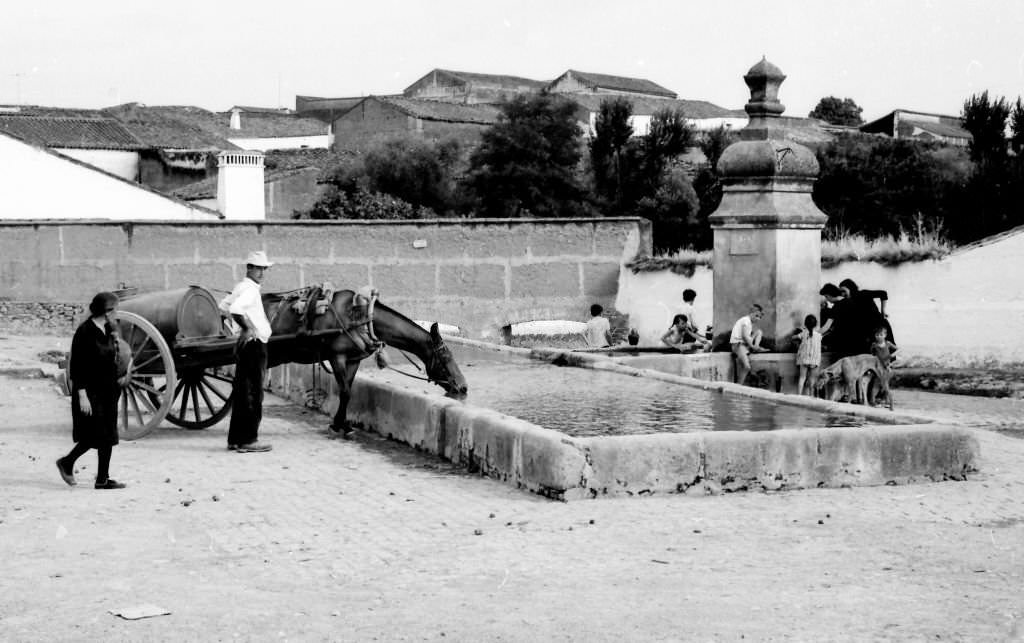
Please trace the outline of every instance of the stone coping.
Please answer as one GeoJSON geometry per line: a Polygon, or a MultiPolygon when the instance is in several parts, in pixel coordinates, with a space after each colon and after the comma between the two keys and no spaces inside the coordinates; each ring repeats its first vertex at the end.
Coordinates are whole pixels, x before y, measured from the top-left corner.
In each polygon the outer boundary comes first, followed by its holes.
{"type": "MultiPolygon", "coordinates": [[[[513,485],[559,500],[671,493],[699,495],[748,490],[779,490],[963,479],[977,468],[978,440],[962,428],[874,409],[845,409],[853,405],[822,402],[821,411],[879,415],[888,424],[863,427],[788,429],[758,432],[730,431],[652,434],[577,438],[486,408],[472,406],[436,395],[415,391],[366,376],[357,376],[349,406],[349,418],[363,427],[513,485]]],[[[786,396],[723,382],[713,383],[618,365],[606,359],[582,359],[586,367],[648,377],[779,402],[786,396]]],[[[507,347],[449,336],[447,341],[521,356],[546,359],[566,351],[507,347]]],[[[290,365],[283,387],[292,398],[308,384],[310,368],[290,365]]]]}
{"type": "Polygon", "coordinates": [[[158,220],[69,219],[9,219],[0,221],[0,227],[45,227],[75,225],[96,226],[125,226],[227,227],[236,226],[304,227],[393,226],[466,226],[503,224],[501,225],[563,225],[567,223],[588,224],[617,223],[633,223],[645,221],[642,217],[620,217],[580,218],[458,218],[402,219],[280,220],[181,220],[176,219],[158,220]]]}

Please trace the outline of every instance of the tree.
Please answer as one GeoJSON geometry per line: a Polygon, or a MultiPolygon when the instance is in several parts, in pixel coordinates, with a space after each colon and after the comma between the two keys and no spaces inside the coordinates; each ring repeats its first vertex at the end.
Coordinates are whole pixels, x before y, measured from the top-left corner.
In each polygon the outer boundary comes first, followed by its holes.
{"type": "Polygon", "coordinates": [[[1014,153],[1019,156],[1024,152],[1024,106],[1020,97],[1018,97],[1015,102],[1010,115],[1011,143],[1011,147],[1014,153]]]}
{"type": "Polygon", "coordinates": [[[820,119],[834,125],[849,126],[859,126],[864,122],[861,117],[862,109],[850,98],[840,98],[833,96],[822,97],[814,109],[809,113],[807,117],[820,119]]]}
{"type": "Polygon", "coordinates": [[[603,100],[595,121],[595,133],[590,145],[590,155],[595,191],[598,196],[615,207],[620,207],[622,199],[623,165],[626,149],[634,132],[630,121],[632,114],[632,103],[622,96],[609,99],[603,100]]]}
{"type": "Polygon", "coordinates": [[[438,213],[448,213],[456,208],[454,196],[454,180],[455,166],[459,159],[459,143],[453,139],[437,143],[407,137],[389,139],[369,149],[361,161],[366,178],[365,188],[369,191],[391,195],[416,207],[426,207],[438,213]]]}
{"type": "Polygon", "coordinates": [[[573,216],[591,213],[585,192],[576,173],[581,156],[579,143],[580,129],[575,116],[576,104],[568,99],[544,92],[530,96],[518,96],[502,104],[502,113],[497,123],[484,131],[480,146],[472,156],[466,185],[478,201],[480,215],[499,217],[542,216],[573,216]]]}
{"type": "Polygon", "coordinates": [[[927,229],[947,229],[964,240],[972,234],[968,218],[975,214],[966,201],[965,188],[972,171],[972,164],[963,149],[938,143],[851,134],[846,134],[819,148],[816,153],[820,168],[819,177],[814,186],[813,197],[819,208],[828,215],[828,232],[860,234],[868,238],[898,234],[905,229],[914,229],[920,220],[927,229]]]}
{"type": "Polygon", "coordinates": [[[739,136],[737,132],[730,128],[719,126],[718,128],[703,133],[699,139],[698,144],[707,160],[709,166],[714,170],[722,154],[728,146],[739,140],[739,136]]]}
{"type": "Polygon", "coordinates": [[[987,90],[979,94],[972,95],[964,102],[961,117],[964,128],[972,134],[972,140],[969,146],[972,161],[984,165],[1001,162],[1006,156],[1007,149],[1005,136],[1006,122],[1011,109],[1004,97],[991,101],[987,90]]]}

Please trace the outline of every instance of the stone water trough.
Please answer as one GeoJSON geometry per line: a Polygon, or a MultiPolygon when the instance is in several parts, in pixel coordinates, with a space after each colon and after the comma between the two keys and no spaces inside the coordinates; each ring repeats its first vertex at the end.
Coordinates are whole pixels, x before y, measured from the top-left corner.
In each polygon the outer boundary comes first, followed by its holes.
{"type": "MultiPolygon", "coordinates": [[[[488,409],[448,399],[437,393],[374,377],[369,366],[357,376],[348,416],[366,429],[527,490],[560,500],[668,493],[699,495],[748,490],[777,490],[893,484],[963,479],[977,467],[978,447],[975,438],[962,428],[876,408],[829,402],[623,364],[606,356],[553,349],[519,349],[448,337],[447,342],[513,354],[522,360],[539,359],[567,366],[616,372],[623,377],[640,377],[739,396],[756,397],[781,405],[799,405],[835,415],[858,415],[874,423],[856,427],[781,428],[767,431],[739,431],[731,430],[576,437],[488,409]]],[[[291,365],[274,370],[273,389],[297,401],[307,400],[310,388],[325,386],[327,398],[322,410],[331,415],[336,407],[332,378],[320,373],[314,383],[314,366],[291,365]]],[[[680,365],[692,356],[691,373],[728,373],[729,354],[673,356],[680,365]]],[[[573,368],[561,368],[564,377],[572,378],[573,368]]]]}

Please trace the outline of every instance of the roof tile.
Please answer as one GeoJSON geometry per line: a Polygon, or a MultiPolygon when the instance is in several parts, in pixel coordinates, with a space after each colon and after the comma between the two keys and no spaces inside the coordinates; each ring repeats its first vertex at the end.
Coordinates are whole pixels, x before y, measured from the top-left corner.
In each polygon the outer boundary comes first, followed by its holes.
{"type": "Polygon", "coordinates": [[[52,148],[80,149],[127,150],[140,150],[148,147],[113,118],[61,116],[29,115],[6,113],[0,113],[0,129],[30,142],[52,148]]]}

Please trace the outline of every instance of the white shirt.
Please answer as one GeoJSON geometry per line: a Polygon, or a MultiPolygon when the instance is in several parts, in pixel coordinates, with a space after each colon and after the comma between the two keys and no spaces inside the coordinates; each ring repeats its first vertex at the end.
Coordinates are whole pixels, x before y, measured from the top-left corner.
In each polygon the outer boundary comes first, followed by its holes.
{"type": "MultiPolygon", "coordinates": [[[[695,318],[694,308],[692,304],[686,303],[684,302],[680,309],[679,313],[686,315],[688,325],[697,330],[701,331],[695,318]]],[[[703,336],[702,331],[700,336],[703,336]]]]}
{"type": "Polygon", "coordinates": [[[607,334],[610,329],[610,324],[608,319],[603,317],[592,317],[586,324],[585,330],[583,334],[588,346],[597,347],[604,347],[608,346],[607,334]]]}
{"type": "Polygon", "coordinates": [[[751,338],[752,328],[752,321],[749,315],[745,315],[735,323],[730,336],[730,344],[741,344],[748,345],[751,338]]]}
{"type": "Polygon", "coordinates": [[[267,343],[272,333],[262,302],[260,285],[248,277],[246,277],[236,285],[233,291],[220,302],[220,309],[232,315],[240,315],[249,321],[255,330],[255,338],[262,342],[267,343]]]}

